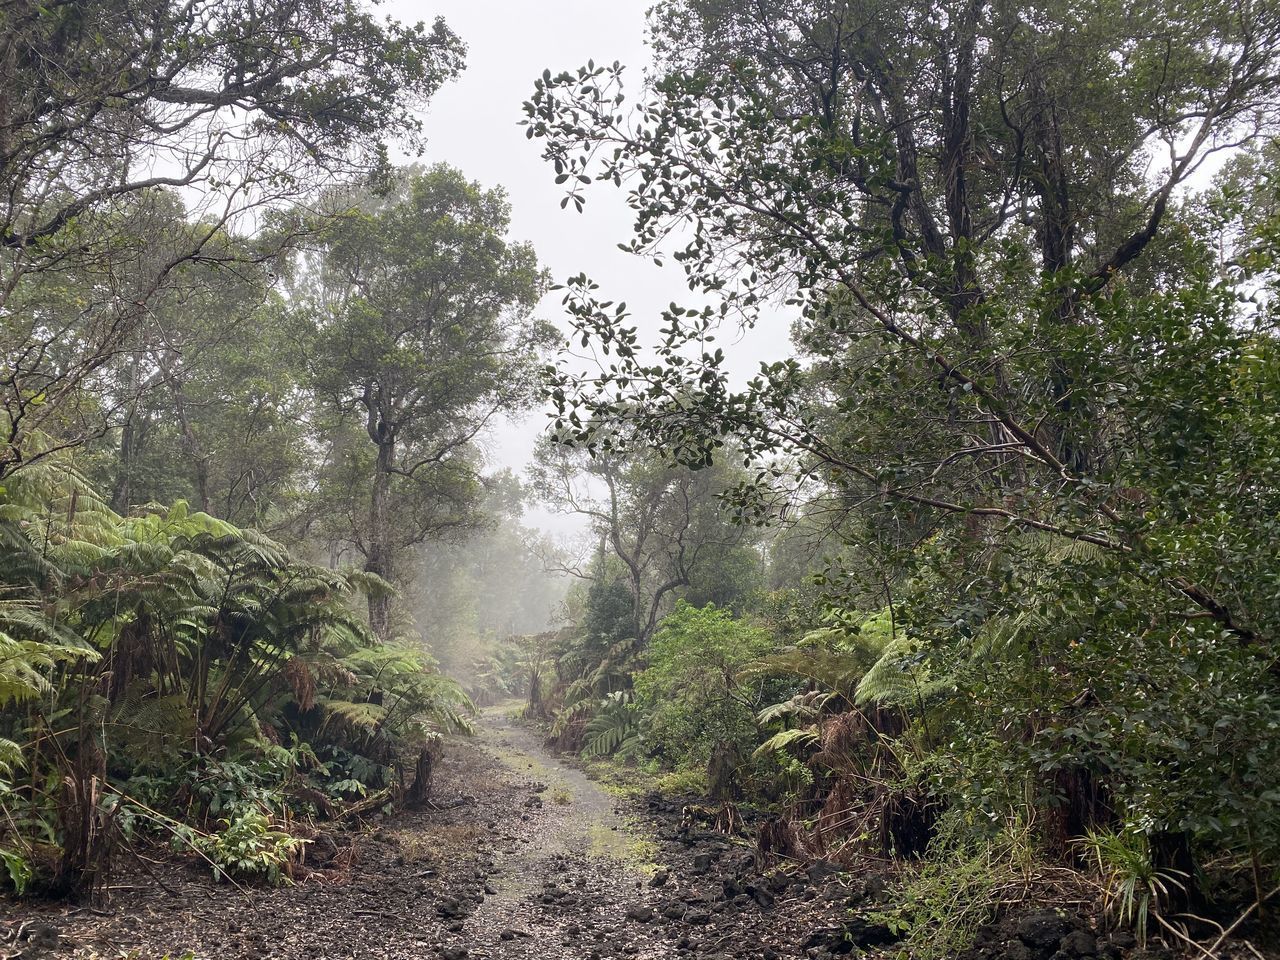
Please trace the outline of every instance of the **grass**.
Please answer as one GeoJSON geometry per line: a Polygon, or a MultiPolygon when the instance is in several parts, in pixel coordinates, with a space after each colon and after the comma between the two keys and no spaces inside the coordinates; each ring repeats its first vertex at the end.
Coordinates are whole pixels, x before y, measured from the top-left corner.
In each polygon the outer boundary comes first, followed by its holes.
{"type": "Polygon", "coordinates": [[[594,823],[590,829],[590,854],[594,857],[604,857],[618,861],[647,876],[651,876],[658,868],[657,858],[659,851],[658,844],[650,837],[639,832],[628,818],[624,822],[625,828],[614,830],[603,823],[594,823]]]}
{"type": "Polygon", "coordinates": [[[600,757],[576,761],[587,775],[609,793],[625,799],[636,799],[654,791],[668,797],[703,796],[706,791],[706,772],[694,769],[667,771],[636,764],[625,764],[609,757],[600,757]]]}
{"type": "Polygon", "coordinates": [[[452,824],[393,831],[392,835],[405,859],[413,863],[427,862],[432,863],[463,858],[474,853],[478,841],[487,834],[487,830],[471,824],[452,824]]]}

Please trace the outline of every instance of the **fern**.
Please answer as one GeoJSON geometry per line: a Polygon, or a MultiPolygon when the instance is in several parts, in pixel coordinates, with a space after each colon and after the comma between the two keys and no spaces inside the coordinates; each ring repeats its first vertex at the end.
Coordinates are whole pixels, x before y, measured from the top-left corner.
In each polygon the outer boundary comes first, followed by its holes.
{"type": "MultiPolygon", "coordinates": [[[[220,754],[229,769],[243,758],[276,771],[275,746],[287,736],[367,755],[366,768],[383,770],[401,746],[425,741],[446,731],[468,731],[473,705],[459,685],[440,675],[429,658],[408,646],[378,644],[350,603],[358,589],[386,590],[387,584],[368,575],[330,570],[295,560],[281,544],[178,503],[123,518],[109,509],[80,476],[53,457],[9,477],[0,493],[0,709],[5,709],[5,732],[29,730],[56,741],[36,758],[24,757],[12,738],[0,742],[0,783],[23,777],[22,790],[0,789],[0,821],[34,832],[18,843],[54,840],[45,818],[8,809],[16,796],[29,808],[58,803],[57,790],[89,737],[102,746],[111,769],[139,779],[158,804],[181,792],[153,781],[188,766],[208,766],[220,754]]],[[[294,776],[291,763],[273,776],[294,776]]],[[[93,851],[83,850],[87,868],[93,851]]]]}
{"type": "Polygon", "coordinates": [[[788,748],[798,747],[807,749],[818,745],[820,741],[820,733],[815,725],[788,729],[775,734],[759,746],[754,752],[753,757],[762,757],[772,753],[786,754],[788,748]]]}
{"type": "Polygon", "coordinates": [[[585,727],[581,755],[586,758],[611,755],[622,750],[639,735],[640,711],[626,693],[620,691],[609,695],[600,703],[597,710],[585,727]]]}

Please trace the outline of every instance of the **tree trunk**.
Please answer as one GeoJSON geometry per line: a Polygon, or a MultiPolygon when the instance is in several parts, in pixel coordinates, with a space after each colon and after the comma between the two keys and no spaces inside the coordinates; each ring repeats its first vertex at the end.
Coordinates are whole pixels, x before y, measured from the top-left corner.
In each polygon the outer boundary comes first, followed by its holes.
{"type": "MultiPolygon", "coordinates": [[[[393,439],[383,439],[379,444],[372,489],[368,543],[365,570],[390,582],[393,573],[390,522],[390,500],[392,471],[395,464],[395,447],[393,439]]],[[[388,640],[390,631],[391,597],[382,591],[368,596],[369,627],[379,639],[388,640]]]]}
{"type": "Polygon", "coordinates": [[[434,756],[430,747],[424,747],[420,750],[415,767],[415,775],[406,795],[405,804],[409,809],[420,809],[428,804],[431,792],[434,763],[434,756]]]}
{"type": "Polygon", "coordinates": [[[187,415],[184,393],[179,382],[175,381],[172,386],[172,395],[185,450],[191,459],[193,471],[192,480],[197,508],[204,513],[210,513],[210,501],[208,477],[208,465],[209,457],[205,452],[187,415]]]}
{"type": "Polygon", "coordinates": [[[111,508],[121,514],[127,514],[131,503],[132,490],[131,486],[136,438],[134,421],[135,413],[131,411],[130,415],[121,428],[118,461],[118,470],[111,498],[111,508]]]}
{"type": "Polygon", "coordinates": [[[740,798],[741,792],[738,782],[738,772],[742,762],[740,753],[736,745],[725,741],[718,741],[714,746],[708,761],[707,774],[709,800],[730,801],[740,798]]]}

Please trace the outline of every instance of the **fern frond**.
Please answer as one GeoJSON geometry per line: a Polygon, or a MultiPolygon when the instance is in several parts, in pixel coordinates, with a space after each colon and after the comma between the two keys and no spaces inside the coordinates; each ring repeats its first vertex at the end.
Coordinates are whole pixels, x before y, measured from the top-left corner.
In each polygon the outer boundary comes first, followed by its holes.
{"type": "Polygon", "coordinates": [[[784,730],[774,735],[763,743],[754,751],[753,756],[762,757],[772,753],[785,753],[788,747],[797,747],[807,748],[819,745],[820,735],[816,727],[812,725],[784,730]]]}

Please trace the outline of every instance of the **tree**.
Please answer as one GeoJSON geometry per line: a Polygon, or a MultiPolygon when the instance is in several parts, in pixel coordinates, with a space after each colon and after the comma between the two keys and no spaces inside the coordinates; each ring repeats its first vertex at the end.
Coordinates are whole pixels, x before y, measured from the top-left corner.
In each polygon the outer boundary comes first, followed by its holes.
{"type": "Polygon", "coordinates": [[[632,251],[678,262],[698,303],[670,305],[658,344],[645,344],[626,314],[583,275],[571,279],[565,301],[578,337],[609,359],[592,368],[566,356],[549,386],[565,439],[609,457],[645,446],[697,466],[733,442],[758,468],[741,499],[764,510],[778,493],[836,504],[857,517],[842,529],[885,550],[882,606],[900,638],[877,677],[907,665],[946,681],[919,740],[929,752],[920,789],[945,797],[955,823],[1035,822],[1054,843],[1115,821],[1183,859],[1150,867],[1185,869],[1193,845],[1250,859],[1256,883],[1276,857],[1274,749],[1277,698],[1275,517],[1280,509],[1273,415],[1276,401],[1275,220],[1248,196],[1270,197],[1267,170],[1237,165],[1216,197],[1190,197],[1189,179],[1210,155],[1275,137],[1280,76],[1280,22],[1271,3],[956,3],[888,5],[873,1],[789,4],[672,0],[656,10],[658,74],[635,111],[626,106],[620,65],[543,75],[527,108],[530,129],[577,207],[593,181],[625,186],[635,215],[632,251]],[[766,302],[794,308],[800,357],[767,364],[745,386],[732,380],[714,337],[727,319],[756,322],[766,302]],[[1225,231],[1227,256],[1209,242],[1225,231]]]}
{"type": "MultiPolygon", "coordinates": [[[[543,76],[526,108],[530,128],[576,205],[585,201],[584,182],[627,183],[635,215],[634,252],[656,252],[677,227],[688,228],[673,255],[709,306],[669,308],[658,363],[649,363],[622,306],[602,301],[586,276],[572,279],[566,302],[580,335],[617,359],[603,370],[561,369],[550,390],[566,427],[583,443],[623,418],[647,441],[696,464],[729,435],[759,460],[782,451],[794,457],[801,478],[819,474],[855,498],[1053,533],[1116,551],[1138,550],[1130,501],[1117,489],[1107,417],[1116,407],[1103,373],[1087,363],[1100,353],[1107,299],[1128,281],[1168,289],[1170,277],[1197,266],[1152,243],[1175,216],[1178,190],[1208,155],[1275,130],[1280,27],[1269,4],[1148,4],[1132,7],[966,3],[891,8],[872,2],[784,6],[671,2],[656,17],[661,80],[634,114],[625,108],[619,64],[543,76]],[[804,332],[818,342],[845,390],[825,390],[791,360],[767,365],[745,389],[733,388],[713,339],[718,320],[742,310],[749,320],[771,294],[782,292],[802,311],[804,332]]],[[[1223,594],[1189,575],[1172,556],[1160,580],[1247,644],[1261,636],[1223,594]]]]}
{"type": "MultiPolygon", "coordinates": [[[[754,582],[748,572],[760,563],[749,526],[737,523],[717,498],[740,479],[724,464],[695,470],[641,454],[588,456],[548,439],[535,452],[534,484],[540,495],[556,508],[588,518],[601,549],[617,559],[630,602],[631,637],[641,649],[647,644],[659,621],[677,597],[692,589],[726,603],[740,600],[754,582]]],[[[567,573],[598,582],[609,568],[600,557],[590,569],[566,568],[567,573]]],[[[608,594],[605,583],[592,583],[592,590],[608,594]]]]}
{"type": "MultiPolygon", "coordinates": [[[[134,506],[184,499],[203,511],[234,522],[279,527],[310,457],[304,448],[305,397],[300,382],[302,372],[287,305],[261,267],[228,268],[192,263],[178,269],[178,287],[153,302],[146,317],[99,378],[108,399],[121,404],[120,425],[90,449],[111,445],[110,455],[100,456],[103,484],[112,491],[112,508],[124,513],[134,506]]],[[[225,236],[216,243],[231,247],[237,239],[225,236]]]]}
{"type": "Polygon", "coordinates": [[[102,368],[128,347],[155,301],[182,283],[182,265],[261,262],[271,258],[288,231],[262,231],[263,245],[228,247],[217,242],[229,228],[265,227],[265,212],[315,191],[318,185],[369,173],[384,166],[387,141],[420,142],[416,109],[461,67],[462,46],[440,20],[430,29],[379,21],[354,0],[285,2],[266,0],[215,0],[205,3],[140,0],[48,4],[19,0],[0,9],[0,269],[0,331],[5,349],[0,371],[0,477],[41,456],[101,435],[130,403],[98,382],[102,368]],[[175,223],[171,189],[192,204],[193,226],[175,223]]]}
{"type": "MultiPolygon", "coordinates": [[[[474,442],[497,416],[520,409],[532,399],[540,350],[551,342],[551,328],[529,316],[546,285],[531,247],[508,241],[509,205],[501,192],[484,190],[443,166],[399,174],[388,193],[348,196],[344,213],[329,231],[302,275],[313,305],[316,342],[312,359],[312,384],[332,423],[340,423],[341,458],[329,458],[338,471],[338,498],[349,498],[357,476],[366,492],[363,510],[349,509],[337,535],[363,557],[365,570],[393,582],[403,551],[425,540],[476,525],[481,492],[479,456],[474,442]]],[[[374,632],[385,638],[390,630],[390,597],[371,595],[369,614],[374,632]]]]}
{"type": "MultiPolygon", "coordinates": [[[[650,720],[645,738],[656,753],[680,765],[709,763],[719,750],[737,750],[756,741],[755,715],[760,706],[760,692],[738,682],[742,669],[771,650],[772,641],[765,630],[734,619],[730,613],[711,604],[698,608],[682,601],[662,623],[647,654],[647,665],[635,678],[638,701],[650,720]]],[[[722,782],[711,786],[718,797],[728,786],[728,778],[722,777],[722,782]]]]}

